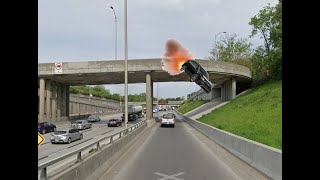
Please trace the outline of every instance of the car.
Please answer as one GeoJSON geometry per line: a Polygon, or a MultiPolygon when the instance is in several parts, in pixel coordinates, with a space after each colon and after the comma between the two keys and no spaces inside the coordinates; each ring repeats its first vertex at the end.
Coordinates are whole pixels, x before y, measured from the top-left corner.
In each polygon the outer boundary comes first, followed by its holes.
{"type": "Polygon", "coordinates": [[[175,127],[175,119],[173,114],[164,114],[161,120],[161,127],[168,126],[175,127]]]}
{"type": "Polygon", "coordinates": [[[96,115],[90,115],[87,120],[89,122],[97,122],[101,121],[100,117],[96,115]]]}
{"type": "Polygon", "coordinates": [[[73,140],[74,141],[83,139],[83,134],[78,131],[77,129],[71,128],[65,128],[67,129],[57,130],[53,133],[52,134],[50,138],[50,142],[53,144],[58,143],[66,143],[70,144],[73,140]]]}
{"type": "Polygon", "coordinates": [[[56,130],[56,126],[55,125],[48,122],[40,122],[42,123],[38,123],[38,132],[42,134],[44,134],[48,132],[54,132],[56,130]]]}
{"type": "Polygon", "coordinates": [[[124,121],[117,119],[110,119],[108,122],[108,127],[113,127],[111,126],[116,127],[122,126],[122,122],[124,121]]]}
{"type": "Polygon", "coordinates": [[[175,118],[175,114],[171,112],[167,114],[173,115],[174,119],[175,118]]]}
{"type": "MultiPolygon", "coordinates": [[[[139,118],[137,114],[131,114],[129,115],[128,116],[128,121],[134,121],[138,119],[139,118]]],[[[123,116],[121,118],[123,122],[125,121],[124,117],[124,113],[123,116]]]]}
{"type": "Polygon", "coordinates": [[[78,121],[74,121],[76,122],[72,124],[71,127],[75,129],[82,130],[87,129],[92,127],[92,124],[90,123],[86,120],[76,120],[78,121]]]}
{"type": "Polygon", "coordinates": [[[212,89],[212,84],[209,80],[209,76],[208,72],[203,69],[199,63],[194,60],[189,60],[183,64],[181,70],[181,71],[185,71],[191,79],[189,80],[193,82],[194,82],[202,88],[206,93],[210,93],[212,89]]]}
{"type": "Polygon", "coordinates": [[[153,109],[153,113],[156,113],[157,111],[157,109],[153,109]]]}

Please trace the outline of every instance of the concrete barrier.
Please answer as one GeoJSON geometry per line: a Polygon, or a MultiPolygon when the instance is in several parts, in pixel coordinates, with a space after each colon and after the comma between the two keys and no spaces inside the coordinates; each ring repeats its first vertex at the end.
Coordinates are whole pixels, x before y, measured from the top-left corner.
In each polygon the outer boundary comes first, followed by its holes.
{"type": "Polygon", "coordinates": [[[71,167],[67,168],[61,172],[54,175],[49,175],[49,179],[60,180],[78,180],[97,179],[114,164],[114,163],[134,142],[135,137],[141,133],[147,127],[147,123],[145,123],[137,129],[122,137],[114,141],[114,143],[102,148],[101,150],[96,152],[83,160],[82,162],[78,163],[71,167]]]}
{"type": "Polygon", "coordinates": [[[266,175],[270,178],[278,180],[278,179],[282,179],[282,151],[278,149],[250,140],[233,134],[216,128],[198,121],[194,120],[183,115],[179,112],[175,111],[178,117],[184,120],[196,129],[235,155],[266,175]]]}

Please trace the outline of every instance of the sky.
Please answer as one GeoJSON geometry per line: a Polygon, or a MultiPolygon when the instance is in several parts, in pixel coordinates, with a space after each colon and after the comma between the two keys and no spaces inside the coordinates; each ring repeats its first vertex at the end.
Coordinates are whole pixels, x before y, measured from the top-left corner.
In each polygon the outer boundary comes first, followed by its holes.
{"type": "MultiPolygon", "coordinates": [[[[249,38],[252,28],[249,24],[250,18],[257,14],[265,6],[269,3],[274,6],[278,1],[276,0],[234,0],[128,0],[128,59],[161,58],[164,52],[164,46],[167,39],[174,38],[181,42],[183,46],[190,50],[198,59],[204,59],[210,55],[209,52],[214,43],[214,38],[215,34],[224,31],[230,34],[236,33],[240,38],[247,38],[255,47],[264,43],[259,36],[253,38],[249,38]]],[[[115,60],[115,25],[113,12],[110,8],[110,5],[114,7],[117,17],[117,49],[118,59],[124,59],[124,0],[38,0],[38,63],[92,61],[115,60]]],[[[189,93],[200,89],[195,83],[189,82],[169,82],[167,83],[159,83],[159,97],[178,97],[185,96],[189,93]]],[[[129,94],[140,93],[145,92],[145,84],[141,83],[137,84],[129,84],[129,94]]],[[[124,94],[124,85],[104,85],[113,93],[119,93],[124,94]]],[[[154,83],[154,96],[157,96],[157,83],[154,83]]],[[[224,34],[220,34],[217,39],[222,38],[224,34]]]]}

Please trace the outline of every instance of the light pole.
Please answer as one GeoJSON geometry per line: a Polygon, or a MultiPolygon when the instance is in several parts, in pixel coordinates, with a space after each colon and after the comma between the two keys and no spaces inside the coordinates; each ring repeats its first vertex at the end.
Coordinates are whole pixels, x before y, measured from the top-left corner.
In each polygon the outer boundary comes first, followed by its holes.
{"type": "Polygon", "coordinates": [[[220,33],[216,33],[215,36],[215,54],[216,58],[215,58],[217,61],[217,50],[216,47],[217,49],[216,44],[216,39],[218,36],[219,35],[223,33],[226,34],[226,32],[218,32],[220,33]]]}
{"type": "Polygon", "coordinates": [[[110,6],[110,7],[112,10],[114,14],[115,20],[115,60],[117,60],[117,17],[114,9],[113,6],[110,6]]]}
{"type": "Polygon", "coordinates": [[[157,116],[159,121],[159,103],[158,105],[159,97],[159,92],[158,94],[159,90],[158,86],[159,82],[157,84],[157,116]]]}
{"type": "Polygon", "coordinates": [[[124,20],[124,36],[125,44],[124,48],[125,68],[124,66],[125,72],[125,118],[124,116],[125,122],[125,128],[127,128],[128,116],[128,61],[128,45],[127,28],[127,0],[124,0],[124,20]]]}

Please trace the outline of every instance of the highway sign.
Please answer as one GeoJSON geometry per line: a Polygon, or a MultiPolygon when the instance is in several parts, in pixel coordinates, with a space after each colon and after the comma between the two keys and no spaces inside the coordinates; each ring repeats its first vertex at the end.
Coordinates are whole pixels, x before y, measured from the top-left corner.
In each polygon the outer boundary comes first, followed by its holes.
{"type": "Polygon", "coordinates": [[[43,144],[43,143],[45,140],[43,136],[38,132],[38,146],[42,144],[43,144]]]}
{"type": "Polygon", "coordinates": [[[63,63],[55,63],[55,73],[62,73],[63,67],[63,63]]]}

